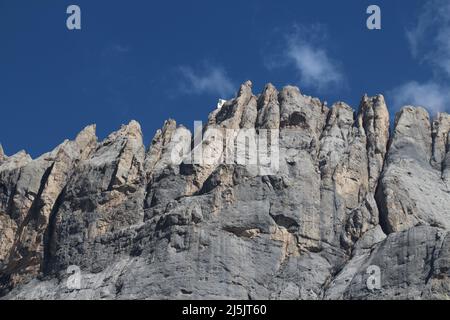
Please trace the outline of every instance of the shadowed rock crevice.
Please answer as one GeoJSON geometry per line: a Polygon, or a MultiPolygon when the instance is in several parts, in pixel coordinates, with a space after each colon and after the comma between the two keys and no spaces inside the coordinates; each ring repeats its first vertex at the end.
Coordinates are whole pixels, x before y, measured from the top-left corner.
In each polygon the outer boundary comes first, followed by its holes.
{"type": "Polygon", "coordinates": [[[54,235],[57,219],[57,215],[60,208],[64,200],[65,194],[65,189],[58,195],[58,196],[53,207],[49,217],[49,222],[44,234],[44,243],[43,260],[41,266],[41,270],[43,275],[45,276],[50,274],[52,270],[52,260],[54,259],[55,251],[55,233],[54,235]]]}

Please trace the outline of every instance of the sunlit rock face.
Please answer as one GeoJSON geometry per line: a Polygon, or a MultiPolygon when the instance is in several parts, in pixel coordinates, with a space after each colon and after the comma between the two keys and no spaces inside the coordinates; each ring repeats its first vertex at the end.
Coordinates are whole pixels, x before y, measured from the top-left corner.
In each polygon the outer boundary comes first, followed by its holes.
{"type": "MultiPolygon", "coordinates": [[[[290,85],[279,90],[269,83],[259,95],[252,92],[252,82],[246,81],[232,100],[220,102],[201,131],[200,140],[186,128],[168,119],[146,149],[139,123],[132,121],[100,142],[95,135],[95,126],[86,127],[73,141],[66,140],[54,150],[34,160],[25,151],[8,157],[0,145],[0,293],[4,299],[349,299],[447,299],[450,295],[450,239],[450,115],[439,113],[433,121],[425,109],[407,106],[397,114],[394,128],[389,128],[389,113],[383,96],[363,97],[357,112],[341,101],[330,106],[290,85]],[[266,166],[260,162],[242,163],[227,155],[269,135],[268,146],[277,163],[266,166]]],[[[253,154],[243,152],[243,158],[248,160],[253,154]]]]}

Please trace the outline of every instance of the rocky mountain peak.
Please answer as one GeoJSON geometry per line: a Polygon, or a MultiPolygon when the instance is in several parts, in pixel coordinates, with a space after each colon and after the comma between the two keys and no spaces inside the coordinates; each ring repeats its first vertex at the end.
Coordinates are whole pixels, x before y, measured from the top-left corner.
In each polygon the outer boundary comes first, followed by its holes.
{"type": "Polygon", "coordinates": [[[449,149],[449,143],[450,119],[450,115],[445,113],[438,113],[435,119],[432,124],[432,136],[433,140],[432,151],[432,164],[435,168],[439,170],[443,170],[446,166],[446,154],[449,149]]]}
{"type": "Polygon", "coordinates": [[[79,133],[75,139],[75,142],[83,149],[88,145],[92,143],[92,141],[97,141],[96,132],[96,125],[94,124],[86,127],[79,133]]]}
{"type": "Polygon", "coordinates": [[[95,125],[87,126],[73,141],[66,140],[52,151],[33,160],[25,151],[7,158],[0,146],[0,293],[6,299],[165,299],[169,298],[186,299],[381,299],[385,298],[426,299],[443,299],[449,296],[450,226],[450,115],[441,112],[431,124],[428,112],[424,108],[408,106],[397,112],[391,136],[389,110],[383,95],[363,96],[357,112],[343,101],[329,107],[319,99],[305,95],[297,87],[287,86],[279,90],[269,83],[257,97],[252,92],[252,82],[246,81],[235,96],[211,112],[200,139],[174,120],[167,120],[145,149],[140,124],[133,120],[101,141],[96,140],[95,125]],[[368,269],[377,266],[381,273],[381,288],[373,290],[367,287],[368,269]],[[67,285],[68,267],[79,267],[82,281],[77,289],[67,285]],[[258,148],[247,152],[245,146],[265,142],[271,151],[261,157],[258,148]],[[244,146],[244,163],[230,156],[244,146]],[[249,161],[256,155],[257,162],[249,161]]]}
{"type": "Polygon", "coordinates": [[[7,157],[4,152],[2,145],[0,143],[0,162],[4,161],[7,157]]]}
{"type": "Polygon", "coordinates": [[[239,91],[237,95],[238,98],[242,96],[247,96],[252,95],[252,85],[253,87],[252,81],[249,80],[241,84],[239,91]]]}

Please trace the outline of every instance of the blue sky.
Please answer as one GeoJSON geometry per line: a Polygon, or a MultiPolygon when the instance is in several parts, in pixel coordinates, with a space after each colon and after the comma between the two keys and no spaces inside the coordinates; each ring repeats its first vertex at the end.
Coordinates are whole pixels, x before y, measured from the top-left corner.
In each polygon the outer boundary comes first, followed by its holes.
{"type": "Polygon", "coordinates": [[[288,84],[297,85],[303,93],[321,98],[331,104],[336,101],[345,101],[356,109],[362,94],[384,93],[392,113],[403,104],[425,105],[433,112],[448,110],[450,67],[450,3],[446,0],[427,1],[413,0],[366,1],[362,0],[332,1],[328,0],[298,1],[241,0],[215,1],[210,0],[170,1],[42,0],[38,1],[0,0],[0,142],[9,156],[23,148],[34,157],[52,149],[66,138],[73,138],[84,126],[97,123],[97,134],[100,139],[134,118],[141,123],[147,145],[166,118],[173,118],[190,128],[195,120],[205,120],[220,98],[232,98],[240,83],[250,79],[254,83],[254,92],[259,93],[268,81],[280,88],[288,84]],[[382,29],[369,31],[366,27],[366,9],[371,3],[380,6],[382,15],[382,29]],[[66,7],[76,3],[81,9],[82,30],[70,31],[66,28],[66,7]]]}

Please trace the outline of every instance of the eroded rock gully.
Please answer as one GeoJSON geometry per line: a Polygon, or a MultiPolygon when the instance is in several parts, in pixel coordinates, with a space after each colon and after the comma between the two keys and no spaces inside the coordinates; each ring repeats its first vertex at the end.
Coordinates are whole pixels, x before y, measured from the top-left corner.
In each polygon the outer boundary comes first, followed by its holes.
{"type": "MultiPolygon", "coordinates": [[[[234,163],[200,164],[172,160],[174,152],[190,149],[193,141],[190,131],[169,119],[156,134],[148,150],[144,146],[140,125],[133,121],[99,143],[95,135],[95,126],[86,127],[73,141],[65,141],[54,150],[34,160],[24,152],[7,157],[0,146],[0,288],[3,299],[145,299],[172,298],[205,299],[448,299],[450,294],[450,134],[450,115],[440,113],[432,123],[426,109],[407,106],[397,114],[391,136],[389,128],[389,113],[383,96],[363,97],[358,112],[340,101],[329,108],[318,99],[303,95],[298,88],[289,86],[279,91],[269,83],[260,95],[253,95],[251,82],[245,82],[239,90],[237,96],[210,114],[200,152],[204,154],[221,154],[224,146],[207,131],[233,129],[278,130],[279,168],[275,174],[263,174],[254,166],[234,163]],[[381,289],[370,290],[366,283],[368,266],[379,266],[381,273],[381,289]],[[81,288],[67,287],[67,268],[74,265],[81,269],[81,288]]],[[[238,144],[236,135],[227,135],[227,146],[238,144]]]]}

